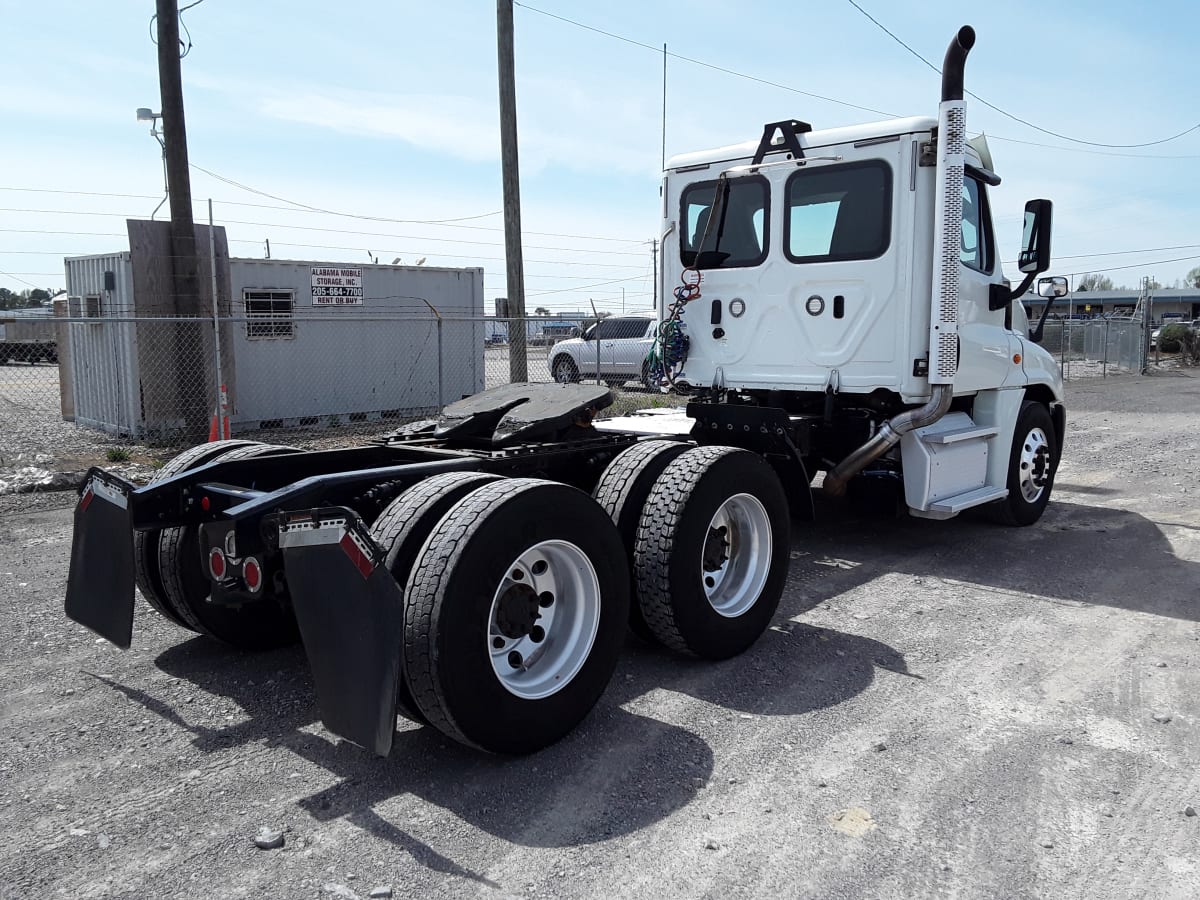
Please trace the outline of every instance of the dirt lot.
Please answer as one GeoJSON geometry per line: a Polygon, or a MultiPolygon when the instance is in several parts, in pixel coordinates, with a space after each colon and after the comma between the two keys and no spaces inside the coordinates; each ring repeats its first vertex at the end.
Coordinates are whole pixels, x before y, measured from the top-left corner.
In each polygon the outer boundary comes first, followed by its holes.
{"type": "Polygon", "coordinates": [[[299,649],[245,657],[181,632],[139,607],[133,651],[121,653],[64,619],[61,611],[70,534],[69,496],[0,499],[0,683],[3,687],[0,740],[0,897],[364,897],[385,885],[398,897],[784,896],[837,897],[1194,897],[1200,894],[1200,799],[1200,529],[1199,378],[1180,376],[1075,382],[1069,386],[1069,437],[1054,502],[1038,526],[1016,531],[977,521],[882,521],[823,506],[821,524],[795,532],[790,579],[775,624],[749,653],[719,665],[688,662],[630,639],[613,683],[594,712],[567,740],[531,758],[485,758],[402,721],[391,759],[382,760],[334,739],[317,724],[308,670],[299,649]],[[252,840],[262,825],[286,831],[282,850],[258,850],[252,840]]]}

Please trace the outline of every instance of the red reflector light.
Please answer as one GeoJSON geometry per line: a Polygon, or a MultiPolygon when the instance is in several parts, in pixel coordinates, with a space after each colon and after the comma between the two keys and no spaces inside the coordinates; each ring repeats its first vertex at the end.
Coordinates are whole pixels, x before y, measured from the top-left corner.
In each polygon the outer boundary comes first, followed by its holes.
{"type": "Polygon", "coordinates": [[[202,510],[206,512],[210,510],[211,504],[210,498],[207,496],[201,498],[200,505],[202,510]]]}
{"type": "Polygon", "coordinates": [[[262,572],[261,567],[255,558],[251,557],[245,560],[242,571],[243,578],[248,589],[253,592],[257,592],[262,587],[262,572]]]}
{"type": "Polygon", "coordinates": [[[226,571],[226,560],[222,551],[218,548],[214,548],[210,551],[209,558],[209,562],[210,572],[213,578],[219,581],[224,578],[226,571]]]}

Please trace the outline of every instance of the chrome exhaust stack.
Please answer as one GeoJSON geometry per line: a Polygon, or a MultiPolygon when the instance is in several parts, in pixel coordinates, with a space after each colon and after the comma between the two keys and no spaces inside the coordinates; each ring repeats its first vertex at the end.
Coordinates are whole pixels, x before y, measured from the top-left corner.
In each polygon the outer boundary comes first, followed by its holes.
{"type": "Polygon", "coordinates": [[[966,121],[963,88],[966,57],[975,42],[975,31],[969,26],[963,26],[947,49],[944,61],[937,141],[935,232],[932,273],[929,366],[930,400],[922,406],[897,415],[883,425],[872,438],[845,458],[826,475],[822,489],[828,496],[841,497],[849,480],[897,444],[905,433],[936,422],[948,411],[953,394],[953,385],[958,363],[959,274],[961,243],[962,198],[966,145],[966,121]]]}

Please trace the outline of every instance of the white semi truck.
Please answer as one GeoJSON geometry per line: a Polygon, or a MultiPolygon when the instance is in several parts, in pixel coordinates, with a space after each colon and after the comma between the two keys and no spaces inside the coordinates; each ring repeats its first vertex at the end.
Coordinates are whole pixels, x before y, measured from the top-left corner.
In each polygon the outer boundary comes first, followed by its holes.
{"type": "Polygon", "coordinates": [[[761,141],[674,158],[663,181],[664,295],[650,373],[691,395],[686,412],[595,420],[613,398],[608,388],[578,384],[510,384],[451,404],[439,416],[345,450],[307,452],[244,441],[221,441],[186,450],[141,488],[99,468],[90,471],[76,509],[66,614],[124,648],[131,644],[135,583],[152,609],[183,627],[247,650],[303,640],[324,722],[332,731],[384,755],[390,750],[397,711],[487,752],[527,753],[560,738],[586,715],[611,678],[628,623],[644,637],[698,658],[725,659],[751,646],[775,615],[788,569],[791,519],[812,517],[814,484],[833,497],[867,484],[893,487],[913,515],[942,519],[984,505],[1010,525],[1034,523],[1048,503],[1065,429],[1061,380],[1016,299],[1049,264],[1050,202],[1027,203],[1019,287],[1011,290],[998,263],[987,192],[999,182],[986,156],[967,143],[962,70],[975,33],[964,27],[947,51],[939,116],[817,131],[795,120],[766,126],[761,141]]]}

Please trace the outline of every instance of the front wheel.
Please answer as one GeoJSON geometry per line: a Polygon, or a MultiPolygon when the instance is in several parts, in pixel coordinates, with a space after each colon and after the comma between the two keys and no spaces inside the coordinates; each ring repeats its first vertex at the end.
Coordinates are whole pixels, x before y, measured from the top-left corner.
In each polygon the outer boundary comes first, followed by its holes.
{"type": "Polygon", "coordinates": [[[637,595],[646,623],[660,642],[672,649],[710,659],[726,659],[748,648],[767,627],[778,605],[789,565],[789,511],[782,485],[773,468],[758,455],[735,447],[698,447],[681,454],[663,470],[650,493],[640,519],[634,553],[637,595]]]}
{"type": "Polygon", "coordinates": [[[578,368],[572,359],[566,356],[559,356],[554,361],[552,367],[552,376],[557,383],[573,383],[579,381],[579,373],[578,368]]]}
{"type": "Polygon", "coordinates": [[[507,479],[475,489],[434,527],[408,579],[404,656],[405,675],[415,703],[428,722],[455,740],[492,752],[517,754],[536,751],[561,738],[584,718],[603,692],[614,670],[628,615],[629,591],[625,553],[613,522],[589,496],[569,486],[533,479],[507,479]]]}
{"type": "Polygon", "coordinates": [[[1001,523],[1014,526],[1028,526],[1038,521],[1048,504],[1059,459],[1059,451],[1052,419],[1046,406],[1036,401],[1025,401],[1022,406],[1017,420],[1010,456],[1007,484],[1008,496],[994,507],[994,517],[1001,523]]]}

